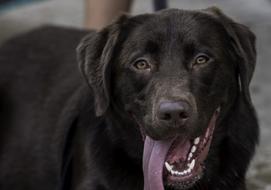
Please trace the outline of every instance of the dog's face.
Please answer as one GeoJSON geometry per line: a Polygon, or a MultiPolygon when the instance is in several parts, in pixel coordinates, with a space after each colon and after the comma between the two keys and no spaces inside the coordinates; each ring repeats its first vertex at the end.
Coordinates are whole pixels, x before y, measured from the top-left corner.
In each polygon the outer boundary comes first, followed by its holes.
{"type": "Polygon", "coordinates": [[[156,17],[150,18],[137,27],[129,34],[129,38],[122,44],[118,58],[113,67],[113,80],[112,89],[114,98],[121,109],[131,113],[146,133],[153,138],[158,140],[170,138],[178,134],[188,138],[194,138],[200,135],[206,128],[213,113],[221,106],[227,103],[232,96],[232,91],[236,91],[237,86],[236,79],[236,68],[230,55],[230,51],[229,39],[222,25],[207,15],[185,12],[175,11],[177,12],[167,12],[156,17]]]}
{"type": "Polygon", "coordinates": [[[101,115],[110,109],[119,112],[132,122],[136,123],[145,138],[143,161],[144,179],[149,183],[144,187],[149,190],[158,189],[164,189],[160,186],[169,186],[175,189],[187,189],[194,185],[204,174],[204,164],[207,160],[209,150],[217,124],[231,107],[241,87],[249,103],[249,95],[246,89],[253,71],[254,63],[250,65],[250,61],[254,62],[256,58],[241,54],[250,50],[249,55],[254,54],[253,35],[246,29],[229,28],[228,19],[218,10],[213,8],[201,11],[192,11],[170,10],[151,15],[146,15],[129,18],[123,17],[95,37],[87,38],[79,50],[82,70],[96,93],[96,113],[101,115]],[[246,45],[251,47],[244,47],[239,37],[241,29],[243,35],[247,35],[248,41],[246,45]],[[246,67],[242,74],[240,71],[241,67],[246,67]]]}

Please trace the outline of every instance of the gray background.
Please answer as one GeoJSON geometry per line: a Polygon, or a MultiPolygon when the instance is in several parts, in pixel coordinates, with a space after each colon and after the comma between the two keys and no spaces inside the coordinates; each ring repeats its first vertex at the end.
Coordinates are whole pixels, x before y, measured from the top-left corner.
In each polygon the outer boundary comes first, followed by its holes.
{"type": "MultiPolygon", "coordinates": [[[[237,21],[247,25],[256,33],[257,37],[258,62],[254,78],[252,82],[251,89],[253,100],[257,110],[261,128],[261,141],[256,154],[249,171],[248,176],[248,184],[250,190],[271,190],[271,131],[270,127],[271,123],[271,82],[271,65],[269,57],[271,54],[271,0],[195,0],[169,0],[169,5],[171,8],[192,9],[203,8],[214,5],[219,6],[224,12],[232,17],[237,21]]],[[[50,24],[79,27],[82,27],[83,23],[84,5],[84,0],[52,0],[21,7],[8,11],[0,12],[0,43],[16,34],[27,31],[33,28],[46,24],[50,24]]],[[[152,11],[152,5],[150,0],[135,0],[133,5],[132,14],[138,14],[152,11]]]]}

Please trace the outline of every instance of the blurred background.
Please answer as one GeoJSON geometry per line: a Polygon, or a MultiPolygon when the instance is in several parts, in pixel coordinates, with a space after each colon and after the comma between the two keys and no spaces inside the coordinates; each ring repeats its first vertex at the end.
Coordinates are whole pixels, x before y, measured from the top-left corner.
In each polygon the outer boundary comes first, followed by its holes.
{"type": "MultiPolygon", "coordinates": [[[[248,174],[248,182],[249,190],[271,190],[271,81],[271,65],[269,56],[271,56],[271,0],[182,0],[168,0],[168,7],[172,8],[193,9],[204,8],[215,5],[221,8],[227,14],[237,21],[249,26],[256,35],[257,39],[258,62],[256,67],[256,71],[252,82],[251,89],[254,104],[257,110],[261,128],[261,140],[248,174]]],[[[85,0],[16,0],[15,3],[10,0],[0,0],[0,44],[11,37],[38,27],[42,25],[49,24],[81,28],[85,28],[89,25],[86,20],[86,4],[85,0]]],[[[130,6],[131,10],[131,14],[139,14],[153,11],[153,0],[135,0],[130,6]]]]}

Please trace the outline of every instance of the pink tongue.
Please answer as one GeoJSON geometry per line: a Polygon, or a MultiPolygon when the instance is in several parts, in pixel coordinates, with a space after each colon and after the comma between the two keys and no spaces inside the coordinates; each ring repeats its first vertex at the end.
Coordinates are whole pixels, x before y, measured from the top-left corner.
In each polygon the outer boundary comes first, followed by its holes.
{"type": "Polygon", "coordinates": [[[173,139],[169,140],[161,141],[156,141],[147,136],[146,137],[144,146],[143,161],[144,182],[144,190],[164,190],[163,179],[163,171],[165,159],[173,141],[173,139]]]}

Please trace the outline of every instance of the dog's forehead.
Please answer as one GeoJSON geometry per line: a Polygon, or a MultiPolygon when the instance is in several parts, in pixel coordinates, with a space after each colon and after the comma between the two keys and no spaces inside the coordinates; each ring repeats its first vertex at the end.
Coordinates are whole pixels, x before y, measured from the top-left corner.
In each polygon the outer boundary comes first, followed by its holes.
{"type": "Polygon", "coordinates": [[[225,41],[225,35],[222,34],[226,32],[224,32],[222,24],[215,18],[205,13],[197,11],[186,11],[178,10],[174,11],[166,11],[153,15],[147,20],[140,25],[134,28],[134,30],[129,38],[130,43],[134,48],[137,47],[139,48],[147,44],[151,44],[148,42],[153,42],[153,43],[168,49],[173,47],[177,48],[178,44],[201,44],[212,47],[218,46],[225,41]]]}

